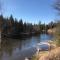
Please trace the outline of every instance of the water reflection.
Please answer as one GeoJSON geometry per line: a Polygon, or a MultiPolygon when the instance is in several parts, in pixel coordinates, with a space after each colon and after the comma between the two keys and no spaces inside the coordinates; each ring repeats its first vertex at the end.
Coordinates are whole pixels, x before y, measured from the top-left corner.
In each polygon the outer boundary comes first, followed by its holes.
{"type": "Polygon", "coordinates": [[[9,38],[5,39],[2,39],[1,43],[0,44],[1,48],[0,46],[0,60],[18,60],[16,59],[21,60],[21,59],[24,60],[21,58],[25,58],[27,56],[31,56],[36,52],[35,48],[32,48],[33,45],[35,45],[40,42],[43,41],[51,40],[53,37],[52,35],[42,34],[41,35],[35,36],[30,37],[30,38],[16,39],[7,39],[9,38]]]}

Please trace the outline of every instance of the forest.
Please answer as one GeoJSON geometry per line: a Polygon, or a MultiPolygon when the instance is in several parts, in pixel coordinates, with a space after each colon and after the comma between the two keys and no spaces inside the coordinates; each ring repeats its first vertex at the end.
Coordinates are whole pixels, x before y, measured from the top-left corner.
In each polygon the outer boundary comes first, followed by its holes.
{"type": "Polygon", "coordinates": [[[37,24],[28,23],[24,22],[24,24],[22,19],[19,20],[19,22],[16,18],[14,19],[12,15],[8,18],[4,18],[3,15],[0,15],[0,30],[2,33],[9,34],[16,34],[27,33],[38,32],[42,32],[43,30],[48,31],[46,30],[51,29],[55,27],[56,25],[56,23],[52,22],[48,23],[50,24],[44,24],[46,23],[42,24],[39,20],[39,23],[37,24]]]}

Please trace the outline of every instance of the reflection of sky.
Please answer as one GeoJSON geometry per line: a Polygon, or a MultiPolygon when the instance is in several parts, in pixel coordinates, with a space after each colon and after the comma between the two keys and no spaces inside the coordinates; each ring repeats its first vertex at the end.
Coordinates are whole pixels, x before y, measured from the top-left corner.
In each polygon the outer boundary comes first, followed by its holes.
{"type": "Polygon", "coordinates": [[[53,36],[51,35],[46,34],[42,34],[38,36],[34,36],[25,40],[22,41],[22,46],[21,44],[22,48],[23,49],[24,49],[28,47],[29,48],[36,45],[38,43],[46,41],[53,39],[53,36]]]}
{"type": "Polygon", "coordinates": [[[53,20],[54,20],[55,14],[53,13],[55,13],[52,6],[53,2],[53,0],[1,0],[3,5],[4,12],[3,13],[4,16],[10,16],[11,13],[14,17],[15,17],[19,19],[22,18],[23,20],[24,21],[34,23],[38,23],[40,19],[41,20],[43,24],[44,22],[47,23],[53,20]]]}
{"type": "Polygon", "coordinates": [[[41,42],[53,39],[53,35],[47,35],[49,34],[45,35],[47,34],[43,34],[40,36],[40,40],[43,41],[41,42]]]}

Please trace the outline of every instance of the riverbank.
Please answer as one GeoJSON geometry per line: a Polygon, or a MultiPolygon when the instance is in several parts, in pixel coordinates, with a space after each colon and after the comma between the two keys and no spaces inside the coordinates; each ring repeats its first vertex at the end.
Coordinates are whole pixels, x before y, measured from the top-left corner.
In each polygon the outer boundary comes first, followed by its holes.
{"type": "Polygon", "coordinates": [[[39,54],[31,60],[60,60],[60,47],[58,47],[49,51],[45,51],[39,52],[39,54]]]}
{"type": "Polygon", "coordinates": [[[52,28],[54,29],[49,29],[48,28],[47,33],[52,34],[54,34],[56,32],[56,28],[52,28]]]}
{"type": "MultiPolygon", "coordinates": [[[[41,51],[37,54],[33,56],[32,60],[60,60],[60,47],[56,46],[55,47],[50,49],[51,50],[45,51],[41,51]]],[[[54,43],[52,46],[55,45],[54,43]]]]}

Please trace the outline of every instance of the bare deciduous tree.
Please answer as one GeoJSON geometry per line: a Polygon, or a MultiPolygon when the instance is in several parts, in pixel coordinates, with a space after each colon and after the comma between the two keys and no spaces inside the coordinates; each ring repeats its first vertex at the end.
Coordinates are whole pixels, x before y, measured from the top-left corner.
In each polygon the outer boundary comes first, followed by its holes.
{"type": "Polygon", "coordinates": [[[54,4],[54,9],[56,9],[57,10],[59,15],[60,15],[60,0],[56,0],[54,4]]]}

